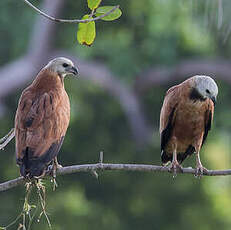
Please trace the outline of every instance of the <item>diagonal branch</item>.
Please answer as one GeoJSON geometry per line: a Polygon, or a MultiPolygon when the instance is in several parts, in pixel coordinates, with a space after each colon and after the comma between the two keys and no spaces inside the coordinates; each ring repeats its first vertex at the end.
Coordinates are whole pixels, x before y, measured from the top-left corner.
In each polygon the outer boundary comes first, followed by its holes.
{"type": "Polygon", "coordinates": [[[81,79],[88,80],[98,85],[108,92],[108,94],[112,95],[120,104],[123,111],[126,116],[129,126],[130,124],[131,131],[135,140],[137,147],[142,147],[150,141],[152,137],[153,129],[147,120],[141,106],[139,99],[133,90],[122,82],[119,77],[115,75],[103,64],[98,62],[91,61],[86,61],[79,59],[75,56],[71,54],[66,51],[59,50],[59,51],[54,52],[54,57],[59,56],[64,56],[70,58],[73,62],[77,64],[81,72],[81,76],[85,76],[81,79]]]}
{"type": "MultiPolygon", "coordinates": [[[[118,164],[102,163],[98,163],[96,164],[92,164],[76,165],[64,167],[57,170],[57,175],[74,174],[72,173],[85,172],[92,173],[92,172],[108,170],[112,171],[122,171],[155,172],[169,172],[169,168],[167,167],[154,165],[138,164],[118,164]]],[[[18,178],[8,181],[1,183],[0,184],[0,192],[8,190],[17,186],[25,183],[25,181],[23,177],[18,177],[18,178]]],[[[203,176],[222,176],[231,175],[231,169],[226,169],[228,170],[208,170],[208,172],[204,172],[203,176]]],[[[179,173],[183,174],[191,174],[195,175],[196,171],[196,170],[190,167],[186,168],[183,168],[182,172],[179,173]]]]}
{"type": "Polygon", "coordinates": [[[97,17],[86,19],[59,19],[51,16],[42,11],[36,7],[30,2],[27,0],[23,0],[23,1],[37,12],[41,15],[45,17],[50,20],[61,23],[85,23],[98,20],[109,15],[110,14],[118,8],[119,8],[119,5],[117,5],[110,10],[104,14],[97,17]]]}
{"type": "Polygon", "coordinates": [[[6,145],[13,139],[15,135],[14,128],[12,128],[9,133],[2,138],[0,140],[0,150],[3,150],[6,145]]]}

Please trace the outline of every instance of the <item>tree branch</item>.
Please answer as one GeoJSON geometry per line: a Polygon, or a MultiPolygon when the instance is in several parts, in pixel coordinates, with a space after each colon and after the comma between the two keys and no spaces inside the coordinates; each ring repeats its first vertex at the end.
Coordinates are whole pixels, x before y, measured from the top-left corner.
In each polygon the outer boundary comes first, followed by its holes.
{"type": "Polygon", "coordinates": [[[0,150],[3,150],[6,145],[13,139],[15,135],[14,128],[12,128],[9,133],[2,138],[0,140],[0,150]]]}
{"type": "Polygon", "coordinates": [[[27,0],[23,0],[23,1],[37,12],[41,15],[45,17],[50,20],[61,23],[85,23],[98,20],[109,15],[110,14],[118,8],[119,8],[119,5],[117,5],[110,10],[104,14],[97,17],[86,19],[59,19],[51,16],[42,11],[36,7],[31,3],[27,0]]]}
{"type": "MultiPolygon", "coordinates": [[[[98,163],[96,164],[92,164],[76,165],[64,167],[57,170],[57,175],[61,175],[70,174],[81,172],[87,172],[92,173],[92,172],[108,170],[121,171],[145,172],[169,172],[169,168],[167,167],[154,165],[136,164],[118,164],[102,163],[98,163]]],[[[23,177],[18,177],[18,178],[8,181],[4,182],[0,184],[0,192],[8,190],[24,183],[25,181],[23,177]]],[[[202,175],[206,176],[220,176],[231,175],[231,169],[226,169],[228,170],[209,170],[202,175]]],[[[196,170],[190,167],[186,168],[183,168],[182,172],[179,172],[179,174],[195,174],[196,170]]]]}
{"type": "Polygon", "coordinates": [[[184,61],[178,62],[180,63],[171,68],[167,67],[155,67],[145,71],[140,74],[136,79],[134,87],[137,94],[141,94],[145,92],[153,87],[167,84],[181,80],[183,80],[194,75],[208,75],[216,79],[219,79],[231,84],[230,72],[231,70],[231,62],[224,59],[201,59],[191,59],[184,61]]]}

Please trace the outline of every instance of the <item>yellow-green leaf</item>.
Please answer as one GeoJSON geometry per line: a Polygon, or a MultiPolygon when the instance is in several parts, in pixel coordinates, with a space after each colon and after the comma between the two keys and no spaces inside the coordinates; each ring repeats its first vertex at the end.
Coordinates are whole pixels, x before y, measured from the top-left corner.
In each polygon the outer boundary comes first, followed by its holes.
{"type": "Polygon", "coordinates": [[[96,9],[98,7],[102,0],[87,0],[88,4],[88,7],[92,10],[96,9]]]}
{"type": "MultiPolygon", "coordinates": [[[[111,21],[117,19],[122,15],[122,11],[118,8],[113,11],[113,12],[106,16],[100,19],[106,21],[111,21]]],[[[96,14],[94,15],[99,16],[100,16],[108,12],[114,8],[116,6],[102,6],[104,7],[100,7],[96,9],[96,14]]]]}
{"type": "MultiPolygon", "coordinates": [[[[96,35],[95,26],[95,22],[93,21],[89,22],[83,23],[79,23],[79,26],[77,32],[77,39],[79,43],[84,45],[91,46],[94,41],[96,35]]],[[[85,15],[82,19],[88,19],[89,17],[89,15],[85,15]]]]}

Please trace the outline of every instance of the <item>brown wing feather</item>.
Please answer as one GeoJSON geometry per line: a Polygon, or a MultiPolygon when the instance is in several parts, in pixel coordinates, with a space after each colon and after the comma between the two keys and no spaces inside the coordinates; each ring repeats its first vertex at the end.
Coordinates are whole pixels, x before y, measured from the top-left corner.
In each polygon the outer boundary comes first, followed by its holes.
{"type": "Polygon", "coordinates": [[[60,148],[69,123],[70,111],[69,99],[64,89],[59,92],[54,93],[53,90],[47,93],[39,94],[33,93],[33,90],[26,90],[22,95],[20,99],[15,121],[16,135],[16,153],[17,161],[20,166],[22,175],[26,176],[27,173],[31,177],[40,175],[53,158],[57,155],[60,148]]]}
{"type": "Polygon", "coordinates": [[[205,126],[203,138],[202,143],[202,146],[206,140],[209,130],[210,131],[213,119],[214,111],[214,105],[212,101],[210,99],[208,103],[208,108],[206,112],[205,113],[205,126]]]}
{"type": "Polygon", "coordinates": [[[177,109],[177,102],[179,99],[180,94],[179,87],[180,86],[174,86],[169,89],[166,94],[165,97],[161,111],[160,118],[160,125],[161,145],[161,150],[163,151],[165,147],[171,136],[172,131],[174,122],[176,107],[177,109]]]}

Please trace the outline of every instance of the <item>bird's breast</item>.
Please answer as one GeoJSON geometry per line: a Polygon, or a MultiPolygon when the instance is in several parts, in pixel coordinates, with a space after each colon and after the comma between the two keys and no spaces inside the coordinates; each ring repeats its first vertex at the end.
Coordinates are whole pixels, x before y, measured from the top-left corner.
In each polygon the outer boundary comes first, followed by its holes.
{"type": "MultiPolygon", "coordinates": [[[[177,151],[180,152],[185,152],[189,145],[193,145],[194,146],[202,137],[204,132],[205,122],[205,107],[203,103],[204,102],[197,102],[195,103],[186,103],[178,106],[175,116],[175,120],[174,120],[172,136],[176,137],[177,143],[177,151]]],[[[171,139],[168,145],[168,150],[169,148],[170,152],[173,144],[171,139]]]]}

